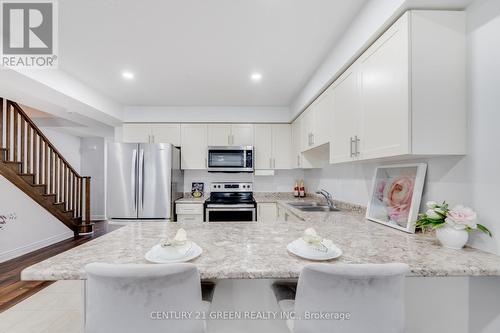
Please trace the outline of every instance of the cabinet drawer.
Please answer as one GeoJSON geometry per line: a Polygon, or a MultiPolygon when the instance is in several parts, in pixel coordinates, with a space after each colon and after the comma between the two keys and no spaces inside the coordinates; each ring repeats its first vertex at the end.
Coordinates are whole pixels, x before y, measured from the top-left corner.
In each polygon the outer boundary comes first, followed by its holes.
{"type": "Polygon", "coordinates": [[[177,221],[180,222],[204,222],[203,219],[203,215],[201,214],[193,215],[195,214],[189,214],[185,215],[177,215],[177,221]]]}
{"type": "Polygon", "coordinates": [[[203,204],[176,204],[176,212],[177,214],[190,215],[196,215],[200,214],[203,215],[203,204]]]}

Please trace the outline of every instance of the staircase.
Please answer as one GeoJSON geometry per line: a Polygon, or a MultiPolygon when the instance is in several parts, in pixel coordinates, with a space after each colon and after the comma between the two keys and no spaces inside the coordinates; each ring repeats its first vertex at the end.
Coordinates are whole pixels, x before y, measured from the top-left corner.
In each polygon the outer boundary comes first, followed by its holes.
{"type": "Polygon", "coordinates": [[[93,225],[90,221],[90,177],[83,177],[78,174],[27,115],[17,103],[0,98],[0,174],[6,178],[62,222],[68,227],[74,231],[75,235],[90,233],[93,231],[93,225]]]}

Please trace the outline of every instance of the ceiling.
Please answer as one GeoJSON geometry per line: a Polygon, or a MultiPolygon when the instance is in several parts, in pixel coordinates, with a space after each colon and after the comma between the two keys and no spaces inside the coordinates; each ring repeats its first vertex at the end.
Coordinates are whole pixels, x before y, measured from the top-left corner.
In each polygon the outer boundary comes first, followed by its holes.
{"type": "Polygon", "coordinates": [[[164,106],[288,106],[296,95],[303,87],[357,13],[368,0],[156,0],[59,0],[59,68],[123,105],[164,106]],[[124,80],[121,75],[124,69],[136,74],[133,80],[124,80]],[[260,82],[252,82],[249,75],[259,71],[263,76],[260,82]]]}

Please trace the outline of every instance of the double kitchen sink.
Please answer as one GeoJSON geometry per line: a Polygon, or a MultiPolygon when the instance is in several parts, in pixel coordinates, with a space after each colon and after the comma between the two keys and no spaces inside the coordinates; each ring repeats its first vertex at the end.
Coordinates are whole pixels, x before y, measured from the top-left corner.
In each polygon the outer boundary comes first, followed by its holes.
{"type": "Polygon", "coordinates": [[[287,204],[299,210],[306,212],[327,212],[340,211],[337,208],[328,206],[329,205],[322,205],[315,202],[288,202],[287,204]]]}

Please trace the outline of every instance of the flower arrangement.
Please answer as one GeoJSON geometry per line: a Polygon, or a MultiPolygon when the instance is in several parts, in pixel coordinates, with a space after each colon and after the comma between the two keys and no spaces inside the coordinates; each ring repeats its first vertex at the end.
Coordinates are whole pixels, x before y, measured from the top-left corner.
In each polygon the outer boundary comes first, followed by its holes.
{"type": "Polygon", "coordinates": [[[477,214],[470,208],[462,205],[457,205],[450,209],[448,203],[444,202],[441,205],[433,201],[430,201],[426,204],[428,209],[425,214],[420,214],[416,224],[417,227],[424,231],[428,229],[437,229],[446,226],[452,227],[457,230],[465,230],[469,232],[479,230],[491,237],[493,235],[488,228],[476,222],[477,218],[477,214]]]}

